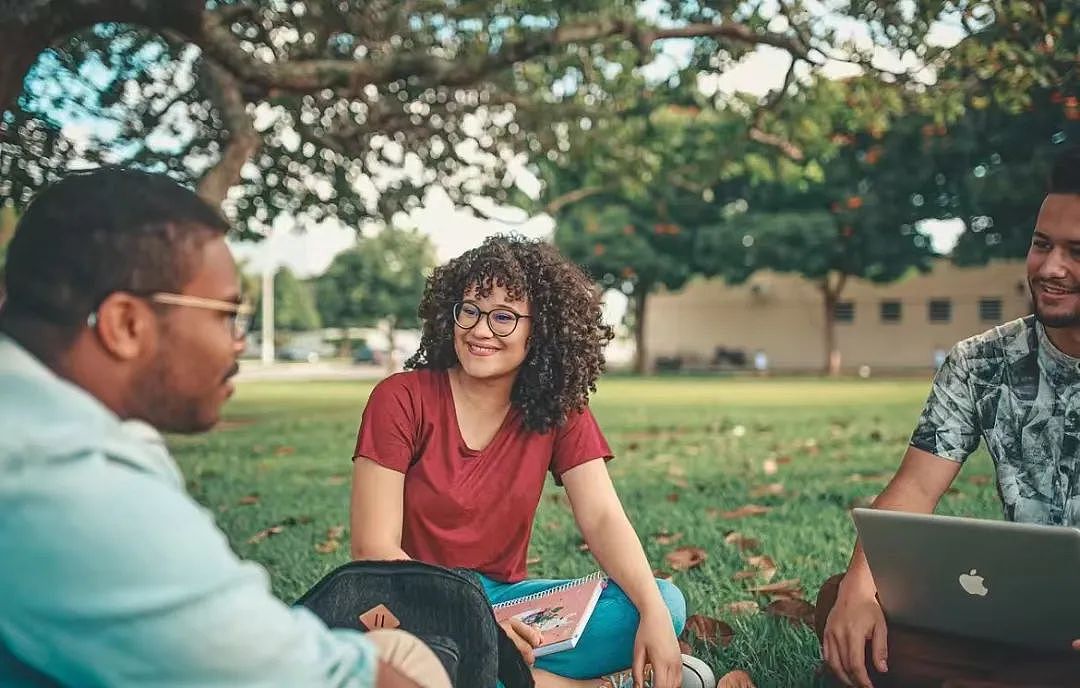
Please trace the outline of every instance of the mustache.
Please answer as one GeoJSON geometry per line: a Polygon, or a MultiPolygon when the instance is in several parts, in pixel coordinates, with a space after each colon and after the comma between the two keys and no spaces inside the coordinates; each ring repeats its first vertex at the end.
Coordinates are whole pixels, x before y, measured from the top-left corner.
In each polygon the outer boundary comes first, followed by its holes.
{"type": "Polygon", "coordinates": [[[1033,286],[1045,286],[1066,291],[1076,291],[1080,290],[1080,285],[1064,283],[1055,280],[1039,279],[1032,279],[1029,283],[1033,286]]]}

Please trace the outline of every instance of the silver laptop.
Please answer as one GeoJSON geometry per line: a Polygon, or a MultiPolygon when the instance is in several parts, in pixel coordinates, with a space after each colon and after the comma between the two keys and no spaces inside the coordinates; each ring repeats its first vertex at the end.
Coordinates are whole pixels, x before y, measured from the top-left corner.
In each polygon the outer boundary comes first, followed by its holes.
{"type": "Polygon", "coordinates": [[[880,602],[888,621],[935,631],[1054,650],[1069,650],[1072,641],[1080,638],[1080,529],[943,516],[922,515],[871,509],[853,509],[853,516],[878,592],[880,602]]]}

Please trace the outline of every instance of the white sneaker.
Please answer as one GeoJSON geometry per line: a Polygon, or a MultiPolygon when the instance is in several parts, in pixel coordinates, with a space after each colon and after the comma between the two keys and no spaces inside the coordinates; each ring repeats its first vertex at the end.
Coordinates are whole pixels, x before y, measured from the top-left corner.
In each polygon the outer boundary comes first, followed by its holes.
{"type": "Polygon", "coordinates": [[[695,657],[683,654],[682,657],[682,688],[714,688],[716,685],[716,680],[710,667],[703,661],[695,657]]]}
{"type": "MultiPolygon", "coordinates": [[[[682,681],[681,688],[714,688],[716,681],[713,673],[709,666],[701,660],[683,653],[682,658],[682,681]]],[[[633,688],[633,678],[631,670],[625,670],[604,678],[612,688],[633,688]]],[[[647,668],[644,688],[653,688],[651,673],[647,668]]]]}

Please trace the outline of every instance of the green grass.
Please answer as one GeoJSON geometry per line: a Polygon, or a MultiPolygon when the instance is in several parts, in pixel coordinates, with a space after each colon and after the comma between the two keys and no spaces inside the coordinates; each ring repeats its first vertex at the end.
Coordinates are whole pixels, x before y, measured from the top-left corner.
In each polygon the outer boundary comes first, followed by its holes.
{"type": "MultiPolygon", "coordinates": [[[[814,685],[818,654],[813,632],[762,613],[734,617],[723,610],[726,604],[742,600],[769,601],[751,594],[731,575],[747,567],[740,552],[723,539],[732,529],[761,541],[760,550],[779,565],[775,580],[798,578],[811,602],[822,580],[844,568],[855,533],[847,513],[852,504],[877,494],[898,462],[927,391],[928,381],[636,379],[608,378],[591,404],[618,458],[609,465],[624,504],[655,568],[670,570],[663,557],[678,545],[703,547],[709,558],[698,567],[673,576],[686,594],[691,612],[720,618],[736,629],[732,643],[725,648],[696,646],[722,672],[735,667],[749,670],[760,688],[814,685]],[[750,503],[771,507],[768,513],[730,521],[716,514],[750,503]],[[750,497],[755,486],[782,482],[781,495],[750,497]],[[664,546],[650,535],[663,531],[683,534],[679,542],[664,546]],[[771,458],[778,472],[768,476],[763,468],[771,458]]],[[[347,531],[338,550],[324,554],[316,550],[331,527],[347,524],[350,460],[358,421],[371,384],[351,383],[246,384],[228,409],[224,426],[207,436],[170,440],[196,498],[213,511],[239,555],[262,563],[270,572],[275,594],[292,601],[327,571],[347,560],[347,531]],[[250,543],[261,529],[284,523],[281,533],[250,543]]],[[[596,569],[590,554],[578,550],[580,541],[564,499],[543,498],[529,555],[540,559],[530,572],[541,577],[573,577],[596,569]]],[[[944,498],[940,512],[998,518],[1000,511],[992,483],[985,481],[993,468],[982,452],[970,460],[954,490],[944,498]]],[[[549,482],[548,493],[562,492],[549,482]]]]}

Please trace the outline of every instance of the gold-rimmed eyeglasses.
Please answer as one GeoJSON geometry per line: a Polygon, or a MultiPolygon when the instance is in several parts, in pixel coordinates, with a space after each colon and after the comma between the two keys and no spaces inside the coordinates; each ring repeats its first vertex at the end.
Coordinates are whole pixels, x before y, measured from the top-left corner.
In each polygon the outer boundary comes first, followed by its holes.
{"type": "MultiPolygon", "coordinates": [[[[249,303],[228,301],[197,296],[165,292],[154,292],[149,294],[134,294],[151,302],[164,305],[196,308],[215,311],[229,314],[227,321],[234,339],[241,340],[245,338],[251,323],[253,308],[249,303]]],[[[91,328],[97,325],[97,310],[88,316],[87,323],[91,328]]]]}

